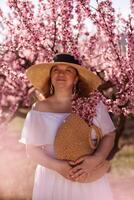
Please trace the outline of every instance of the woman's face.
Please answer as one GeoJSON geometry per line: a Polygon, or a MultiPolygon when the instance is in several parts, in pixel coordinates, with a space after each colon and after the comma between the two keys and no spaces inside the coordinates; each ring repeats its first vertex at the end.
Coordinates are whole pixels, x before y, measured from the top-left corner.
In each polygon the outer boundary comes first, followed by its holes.
{"type": "Polygon", "coordinates": [[[51,73],[51,80],[52,84],[56,90],[57,87],[63,88],[64,87],[65,89],[69,89],[73,90],[72,89],[76,84],[78,80],[78,75],[76,70],[72,67],[68,65],[63,64],[57,65],[56,65],[52,68],[51,73]]]}

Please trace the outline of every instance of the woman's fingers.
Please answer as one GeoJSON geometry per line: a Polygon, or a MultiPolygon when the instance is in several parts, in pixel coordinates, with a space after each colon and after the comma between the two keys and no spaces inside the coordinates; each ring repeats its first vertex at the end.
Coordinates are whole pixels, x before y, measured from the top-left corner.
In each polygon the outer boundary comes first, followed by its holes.
{"type": "Polygon", "coordinates": [[[73,166],[76,165],[75,161],[68,161],[69,165],[73,166]]]}
{"type": "Polygon", "coordinates": [[[71,176],[71,177],[75,179],[82,175],[82,174],[86,172],[84,171],[82,169],[78,171],[71,176]]]}
{"type": "Polygon", "coordinates": [[[85,182],[87,177],[87,173],[84,172],[83,174],[76,178],[75,177],[75,181],[80,182],[85,182]]]}
{"type": "Polygon", "coordinates": [[[68,175],[69,176],[64,177],[72,181],[74,181],[76,180],[72,177],[68,175]]]}
{"type": "Polygon", "coordinates": [[[77,165],[77,166],[69,170],[69,174],[72,175],[78,171],[82,168],[81,165],[77,165]]]}
{"type": "Polygon", "coordinates": [[[75,164],[78,164],[82,162],[86,159],[87,156],[84,156],[80,158],[75,161],[75,164]]]}

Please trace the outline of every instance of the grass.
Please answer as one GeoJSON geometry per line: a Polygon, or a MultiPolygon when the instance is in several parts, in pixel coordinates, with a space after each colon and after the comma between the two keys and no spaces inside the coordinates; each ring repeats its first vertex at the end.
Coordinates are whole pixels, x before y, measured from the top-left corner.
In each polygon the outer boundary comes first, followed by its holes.
{"type": "Polygon", "coordinates": [[[113,160],[114,161],[112,161],[115,168],[127,168],[129,167],[134,168],[134,147],[133,145],[127,146],[129,145],[125,146],[124,146],[120,152],[118,153],[117,154],[113,160]]]}
{"type": "Polygon", "coordinates": [[[111,162],[112,166],[112,168],[111,172],[115,179],[116,178],[125,178],[134,177],[134,145],[125,145],[115,156],[112,160],[111,162]]]}

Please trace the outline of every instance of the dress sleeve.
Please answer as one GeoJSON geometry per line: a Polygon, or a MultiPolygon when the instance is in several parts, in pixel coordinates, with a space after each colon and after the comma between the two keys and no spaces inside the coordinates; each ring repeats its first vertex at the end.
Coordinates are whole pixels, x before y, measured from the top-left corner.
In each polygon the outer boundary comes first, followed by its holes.
{"type": "Polygon", "coordinates": [[[34,143],[34,136],[32,136],[38,133],[34,133],[37,131],[33,128],[35,128],[35,124],[34,126],[35,120],[33,115],[32,117],[32,113],[29,111],[27,114],[26,118],[25,119],[21,133],[21,139],[18,141],[24,144],[30,144],[34,143]]]}
{"type": "Polygon", "coordinates": [[[29,111],[27,114],[26,118],[25,119],[23,127],[21,133],[21,139],[18,141],[24,144],[30,144],[39,145],[43,145],[47,144],[48,141],[49,143],[49,139],[46,133],[47,129],[45,121],[42,121],[40,117],[33,113],[34,112],[29,111]],[[45,132],[45,128],[46,126],[46,130],[45,132]]]}
{"type": "Polygon", "coordinates": [[[112,121],[105,105],[101,102],[97,105],[96,110],[96,115],[93,120],[93,124],[94,124],[99,127],[102,130],[102,134],[105,135],[110,133],[114,131],[115,131],[115,127],[112,121]]]}

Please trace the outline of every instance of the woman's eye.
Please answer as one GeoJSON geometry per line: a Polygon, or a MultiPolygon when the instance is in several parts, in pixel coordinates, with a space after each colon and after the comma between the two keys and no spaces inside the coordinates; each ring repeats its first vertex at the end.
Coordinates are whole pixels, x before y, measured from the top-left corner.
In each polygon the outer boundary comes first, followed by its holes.
{"type": "Polygon", "coordinates": [[[63,70],[63,71],[56,68],[55,67],[52,71],[52,73],[59,73],[57,72],[61,73],[59,72],[64,73],[66,72],[67,73],[73,73],[73,70],[69,69],[67,69],[63,70]]]}
{"type": "Polygon", "coordinates": [[[68,71],[66,72],[73,73],[72,70],[69,69],[65,71],[68,71]]]}
{"type": "Polygon", "coordinates": [[[53,72],[57,72],[59,70],[55,68],[54,70],[53,68],[53,72]]]}

